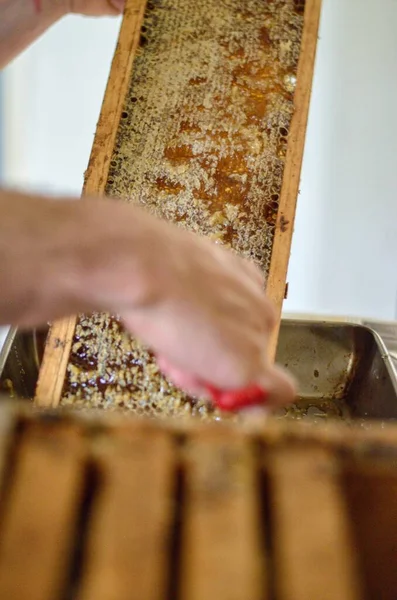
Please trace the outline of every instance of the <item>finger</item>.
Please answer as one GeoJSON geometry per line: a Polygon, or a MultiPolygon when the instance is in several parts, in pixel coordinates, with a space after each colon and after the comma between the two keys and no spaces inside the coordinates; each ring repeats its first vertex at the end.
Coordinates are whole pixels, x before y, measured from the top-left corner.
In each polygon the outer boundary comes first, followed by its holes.
{"type": "Polygon", "coordinates": [[[265,282],[265,277],[263,272],[261,269],[251,258],[242,256],[228,249],[217,246],[212,242],[208,242],[212,245],[212,254],[215,246],[218,259],[222,262],[233,263],[246,271],[251,277],[257,283],[262,286],[265,282]]]}
{"type": "Polygon", "coordinates": [[[258,268],[256,264],[250,260],[243,260],[245,270],[252,280],[264,290],[266,280],[264,275],[262,271],[258,268]]]}
{"type": "Polygon", "coordinates": [[[171,364],[168,360],[162,357],[157,357],[157,363],[161,371],[174,385],[187,393],[187,394],[195,396],[208,397],[208,391],[204,386],[199,383],[198,379],[171,364]]]}
{"type": "Polygon", "coordinates": [[[238,274],[240,282],[241,288],[246,290],[246,299],[252,306],[252,314],[261,315],[265,328],[269,331],[275,327],[276,323],[276,312],[273,305],[266,296],[265,291],[266,280],[263,274],[260,270],[253,262],[233,256],[234,260],[230,260],[230,255],[228,255],[228,259],[225,265],[231,273],[234,280],[238,274]]]}
{"type": "Polygon", "coordinates": [[[292,402],[295,396],[295,387],[293,381],[284,371],[277,367],[272,367],[268,375],[262,378],[260,385],[254,384],[241,389],[223,391],[215,388],[209,387],[213,400],[221,409],[229,411],[251,411],[255,408],[264,408],[282,405],[292,402]]]}
{"type": "Polygon", "coordinates": [[[296,384],[294,380],[285,370],[278,366],[272,366],[259,378],[258,382],[261,387],[267,391],[267,403],[269,406],[278,407],[292,403],[296,397],[296,384]]]}
{"type": "Polygon", "coordinates": [[[246,278],[257,287],[263,290],[265,286],[265,277],[263,273],[255,263],[251,260],[243,258],[232,252],[216,246],[216,253],[214,253],[214,247],[211,252],[212,258],[216,257],[217,260],[221,265],[224,270],[225,266],[228,270],[233,272],[234,276],[237,274],[246,278]]]}
{"type": "MultiPolygon", "coordinates": [[[[260,389],[263,390],[263,396],[258,399],[257,409],[263,414],[263,409],[269,406],[277,407],[291,403],[295,399],[296,393],[295,382],[284,370],[277,366],[270,368],[266,374],[260,378],[260,389]]],[[[212,388],[206,383],[200,382],[197,378],[175,367],[167,360],[163,358],[158,358],[157,361],[160,369],[176,386],[184,390],[191,395],[199,395],[206,398],[211,397],[213,401],[214,398],[209,391],[212,388]]],[[[251,402],[242,402],[240,396],[246,394],[246,390],[237,391],[232,391],[228,393],[229,398],[227,410],[241,410],[245,412],[248,405],[250,405],[249,411],[252,417],[257,413],[251,402]],[[231,398],[236,397],[236,403],[234,406],[231,398]]]]}
{"type": "Polygon", "coordinates": [[[122,315],[123,322],[128,329],[154,351],[157,356],[165,357],[169,364],[202,380],[207,381],[217,387],[241,387],[255,379],[262,370],[262,361],[266,348],[266,336],[251,327],[247,328],[242,318],[230,323],[230,316],[220,314],[216,315],[216,325],[204,314],[195,319],[189,319],[189,315],[182,306],[178,312],[168,310],[168,306],[156,310],[156,317],[144,310],[122,315]]]}

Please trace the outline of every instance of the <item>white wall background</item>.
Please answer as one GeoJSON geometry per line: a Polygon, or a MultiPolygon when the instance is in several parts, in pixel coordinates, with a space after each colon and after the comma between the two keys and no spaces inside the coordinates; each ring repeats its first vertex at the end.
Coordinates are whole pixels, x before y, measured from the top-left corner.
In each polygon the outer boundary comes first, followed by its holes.
{"type": "Polygon", "coordinates": [[[89,19],[75,16],[66,18],[51,29],[27,51],[4,71],[5,152],[4,161],[4,176],[10,184],[60,192],[80,193],[83,181],[83,173],[87,165],[120,24],[120,19],[89,19]]]}
{"type": "Polygon", "coordinates": [[[323,0],[323,12],[301,186],[289,273],[290,297],[285,304],[285,310],[372,317],[389,319],[396,317],[397,272],[397,0],[323,0]]]}
{"type": "MultiPolygon", "coordinates": [[[[289,275],[290,290],[285,309],[289,311],[385,318],[395,318],[397,290],[397,85],[397,0],[323,0],[323,13],[301,188],[289,275]]],[[[119,20],[94,21],[71,17],[60,23],[5,71],[5,176],[8,183],[58,192],[79,193],[88,159],[118,30],[119,20]]]]}

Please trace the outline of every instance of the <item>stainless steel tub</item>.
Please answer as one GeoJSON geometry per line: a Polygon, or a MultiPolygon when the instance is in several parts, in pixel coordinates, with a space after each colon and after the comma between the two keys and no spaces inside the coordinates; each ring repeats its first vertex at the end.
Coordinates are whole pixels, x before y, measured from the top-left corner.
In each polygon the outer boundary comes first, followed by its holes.
{"type": "MultiPolygon", "coordinates": [[[[277,361],[291,371],[299,383],[299,401],[292,407],[280,412],[280,416],[308,419],[338,418],[349,419],[397,419],[397,323],[372,323],[349,319],[326,319],[287,317],[282,320],[277,357],[277,361]]],[[[0,353],[0,383],[3,390],[12,389],[16,396],[28,399],[33,397],[43,350],[45,333],[11,331],[6,344],[0,353]]]]}
{"type": "Polygon", "coordinates": [[[0,391],[6,393],[11,396],[15,396],[21,399],[31,400],[34,396],[39,371],[44,349],[45,341],[48,330],[38,331],[22,331],[15,328],[11,328],[7,336],[4,344],[0,351],[0,391]]]}
{"type": "Polygon", "coordinates": [[[286,367],[296,377],[299,387],[299,400],[293,408],[288,410],[286,414],[300,418],[319,418],[329,416],[340,418],[367,419],[397,419],[397,377],[392,355],[386,343],[393,345],[397,337],[397,323],[382,324],[347,321],[322,321],[311,319],[284,319],[281,327],[277,357],[277,361],[286,367]],[[384,340],[379,332],[383,331],[387,335],[388,343],[384,340]]]}

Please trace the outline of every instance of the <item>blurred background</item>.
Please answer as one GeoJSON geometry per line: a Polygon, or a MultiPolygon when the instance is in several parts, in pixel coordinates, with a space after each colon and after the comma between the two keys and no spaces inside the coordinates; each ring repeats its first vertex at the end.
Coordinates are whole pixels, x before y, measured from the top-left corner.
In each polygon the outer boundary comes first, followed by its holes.
{"type": "MultiPolygon", "coordinates": [[[[397,317],[397,87],[397,0],[323,0],[322,20],[298,208],[289,274],[289,296],[284,309],[289,312],[393,319],[397,317]]],[[[0,75],[0,178],[7,185],[48,192],[79,194],[91,147],[121,19],[90,20],[79,17],[69,17],[58,24],[0,75]]]]}

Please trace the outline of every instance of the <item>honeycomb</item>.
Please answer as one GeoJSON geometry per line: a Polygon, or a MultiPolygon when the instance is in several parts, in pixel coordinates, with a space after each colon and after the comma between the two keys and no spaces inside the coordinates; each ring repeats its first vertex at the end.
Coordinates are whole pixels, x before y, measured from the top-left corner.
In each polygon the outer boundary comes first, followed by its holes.
{"type": "MultiPolygon", "coordinates": [[[[127,202],[140,204],[157,216],[202,235],[256,262],[267,275],[269,269],[286,153],[289,127],[294,108],[293,100],[303,26],[304,3],[298,0],[149,0],[147,7],[130,84],[120,122],[110,166],[106,190],[108,195],[127,202]]],[[[151,354],[137,342],[129,338],[113,316],[96,314],[79,318],[67,373],[61,404],[84,407],[119,408],[144,413],[166,415],[189,414],[219,418],[205,403],[185,396],[161,376],[151,354]]]]}

